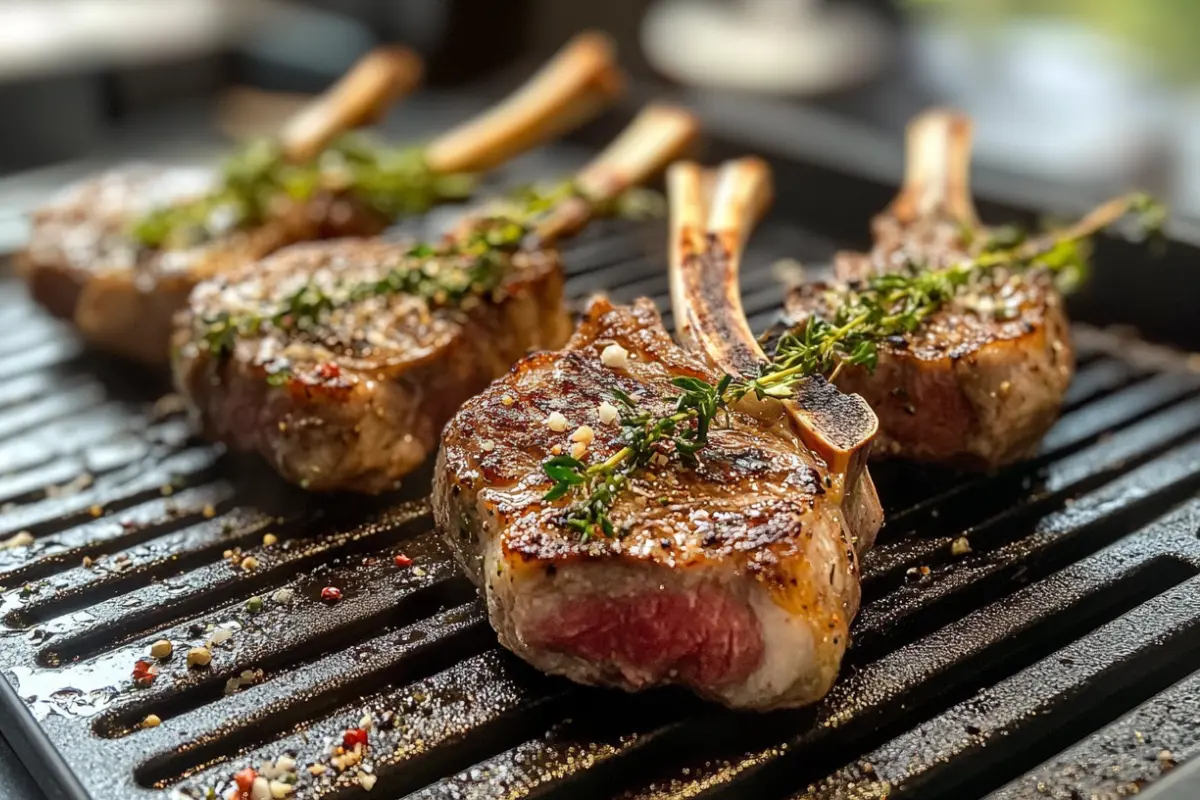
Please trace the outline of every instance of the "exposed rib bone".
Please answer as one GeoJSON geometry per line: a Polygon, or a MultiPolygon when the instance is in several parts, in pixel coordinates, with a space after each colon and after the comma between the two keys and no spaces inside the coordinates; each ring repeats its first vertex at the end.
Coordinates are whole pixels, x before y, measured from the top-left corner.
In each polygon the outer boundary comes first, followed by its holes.
{"type": "MultiPolygon", "coordinates": [[[[673,165],[669,177],[672,209],[671,252],[672,297],[678,334],[684,344],[705,354],[720,369],[735,376],[754,377],[767,359],[747,323],[740,300],[739,273],[741,254],[751,229],[768,204],[771,195],[770,170],[762,160],[749,158],[726,163],[718,172],[712,190],[712,203],[707,215],[705,248],[698,251],[694,220],[703,215],[703,174],[695,164],[673,165]]],[[[833,472],[845,475],[845,490],[852,491],[861,476],[878,423],[874,414],[862,398],[843,394],[818,375],[798,383],[792,399],[785,403],[800,438],[825,461],[833,472]]]]}
{"type": "Polygon", "coordinates": [[[974,228],[979,224],[970,193],[969,179],[972,137],[972,123],[969,117],[957,111],[938,109],[925,112],[909,123],[906,136],[906,162],[904,184],[889,210],[903,225],[934,217],[948,218],[974,228]]]}
{"type": "Polygon", "coordinates": [[[564,47],[550,62],[499,105],[437,138],[426,150],[426,163],[435,172],[475,172],[489,169],[542,142],[552,139],[591,118],[612,103],[623,91],[624,79],[615,62],[612,43],[605,34],[588,32],[578,36],[564,47]]]}
{"type": "Polygon", "coordinates": [[[685,109],[670,106],[652,105],[645,108],[607,148],[579,171],[575,181],[582,195],[556,206],[537,227],[534,239],[544,247],[562,237],[576,232],[589,220],[597,206],[615,199],[623,192],[652,178],[688,150],[699,134],[699,123],[696,117],[685,109]]]}
{"type": "Polygon", "coordinates": [[[286,156],[296,162],[309,161],[343,131],[377,120],[395,100],[414,89],[423,74],[421,60],[413,51],[400,47],[381,47],[373,50],[357,62],[353,68],[332,87],[293,116],[283,127],[280,136],[286,156]]]}

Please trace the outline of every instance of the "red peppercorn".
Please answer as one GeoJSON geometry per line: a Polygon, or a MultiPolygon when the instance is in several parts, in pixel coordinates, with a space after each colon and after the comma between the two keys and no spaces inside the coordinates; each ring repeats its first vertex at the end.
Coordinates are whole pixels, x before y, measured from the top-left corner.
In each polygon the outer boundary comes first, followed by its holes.
{"type": "Polygon", "coordinates": [[[316,373],[318,377],[324,380],[332,380],[341,376],[340,368],[336,363],[330,362],[324,362],[316,367],[316,373]]]}
{"type": "Polygon", "coordinates": [[[353,750],[357,744],[361,744],[364,749],[368,746],[368,734],[366,730],[361,728],[355,728],[345,731],[343,738],[343,747],[347,750],[353,750]]]}
{"type": "Polygon", "coordinates": [[[157,666],[146,660],[139,660],[135,664],[132,674],[133,680],[136,685],[143,687],[148,687],[153,683],[159,671],[157,666]]]}
{"type": "Polygon", "coordinates": [[[234,779],[237,787],[242,797],[249,798],[252,790],[254,781],[258,776],[256,771],[252,768],[247,767],[235,774],[234,779]]]}
{"type": "Polygon", "coordinates": [[[403,554],[398,554],[394,560],[397,567],[407,567],[412,565],[413,561],[411,558],[403,554]]]}
{"type": "Polygon", "coordinates": [[[342,593],[340,589],[336,587],[330,586],[324,588],[321,593],[321,599],[328,603],[336,603],[342,599],[342,593]]]}

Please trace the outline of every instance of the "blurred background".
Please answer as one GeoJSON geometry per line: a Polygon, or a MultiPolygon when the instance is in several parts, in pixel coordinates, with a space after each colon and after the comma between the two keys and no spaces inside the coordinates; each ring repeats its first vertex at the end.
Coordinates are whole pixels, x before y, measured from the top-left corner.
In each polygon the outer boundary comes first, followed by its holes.
{"type": "Polygon", "coordinates": [[[400,41],[417,49],[428,59],[426,105],[446,106],[445,116],[458,119],[454,104],[507,85],[584,27],[610,31],[636,83],[630,105],[663,92],[695,105],[711,130],[757,149],[894,183],[900,171],[900,133],[908,116],[934,103],[958,105],[977,119],[977,172],[985,174],[988,191],[1049,207],[1082,203],[1134,185],[1158,193],[1183,215],[1200,217],[1200,3],[1178,0],[606,0],[597,3],[538,0],[8,0],[0,5],[0,171],[0,214],[22,213],[44,188],[127,154],[181,160],[212,158],[228,137],[271,130],[304,94],[321,90],[375,42],[400,41]]]}

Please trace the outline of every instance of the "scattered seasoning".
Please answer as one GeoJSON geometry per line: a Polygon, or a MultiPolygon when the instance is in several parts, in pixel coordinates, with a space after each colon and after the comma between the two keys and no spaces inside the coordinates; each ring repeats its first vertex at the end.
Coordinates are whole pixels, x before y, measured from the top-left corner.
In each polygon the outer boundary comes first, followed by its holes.
{"type": "Polygon", "coordinates": [[[247,600],[245,607],[246,611],[252,614],[260,612],[263,608],[264,602],[262,598],[258,596],[253,596],[247,600]]]}
{"type": "Polygon", "coordinates": [[[378,778],[373,774],[363,772],[358,775],[358,782],[363,789],[368,792],[372,791],[378,778]]]}
{"type": "Polygon", "coordinates": [[[599,419],[602,424],[610,425],[617,421],[619,417],[619,412],[616,406],[606,400],[599,405],[598,410],[599,419]]]}
{"type": "Polygon", "coordinates": [[[191,648],[187,654],[187,666],[190,668],[203,668],[209,666],[212,660],[212,652],[206,647],[200,646],[191,648]]]}
{"type": "Polygon", "coordinates": [[[259,564],[258,560],[253,555],[247,556],[241,561],[240,566],[243,571],[250,572],[258,568],[259,564]]]}
{"type": "Polygon", "coordinates": [[[93,567],[94,561],[90,556],[85,556],[82,561],[82,565],[85,569],[93,567]]]}
{"type": "Polygon", "coordinates": [[[146,660],[142,659],[137,661],[133,669],[132,676],[134,682],[137,686],[145,688],[151,686],[157,676],[159,671],[157,666],[146,660]]]}
{"type": "Polygon", "coordinates": [[[160,487],[160,493],[164,496],[170,496],[174,493],[175,489],[173,485],[169,484],[165,484],[160,487]]]}
{"type": "Polygon", "coordinates": [[[173,644],[168,640],[163,639],[153,643],[150,648],[150,655],[154,658],[160,660],[169,659],[173,652],[173,644]]]}
{"type": "Polygon", "coordinates": [[[294,598],[294,590],[285,587],[280,589],[273,593],[272,598],[276,603],[283,604],[289,604],[294,598]]]}
{"type": "Polygon", "coordinates": [[[263,547],[270,547],[278,543],[278,537],[273,533],[266,533],[263,537],[263,547]]]}
{"type": "Polygon", "coordinates": [[[969,541],[966,536],[961,536],[954,540],[951,547],[952,555],[957,556],[964,555],[971,552],[971,547],[969,541]]]}
{"type": "Polygon", "coordinates": [[[480,449],[484,452],[492,452],[495,448],[495,444],[494,440],[489,439],[483,440],[480,444],[480,449]]]}
{"type": "Polygon", "coordinates": [[[232,638],[233,632],[230,628],[221,626],[222,627],[217,627],[213,634],[210,644],[215,645],[220,645],[232,638]]]}
{"type": "Polygon", "coordinates": [[[507,407],[513,405],[515,401],[513,397],[508,394],[504,394],[501,398],[502,404],[507,407]]]}
{"type": "Polygon", "coordinates": [[[235,774],[234,780],[238,790],[243,797],[249,798],[255,781],[258,776],[256,771],[252,768],[247,767],[235,774]]]}
{"type": "Polygon", "coordinates": [[[98,504],[94,504],[89,507],[89,513],[93,518],[97,518],[103,515],[104,511],[102,506],[98,504]]]}
{"type": "Polygon", "coordinates": [[[404,554],[397,554],[394,559],[395,566],[403,568],[411,566],[413,562],[413,559],[404,554]]]}
{"type": "Polygon", "coordinates": [[[557,411],[553,411],[545,419],[545,423],[553,432],[564,432],[569,422],[564,415],[557,411]]]}
{"type": "Polygon", "coordinates": [[[295,787],[288,783],[278,780],[271,780],[269,785],[271,796],[274,800],[281,800],[294,793],[295,787]]]}
{"type": "Polygon", "coordinates": [[[215,516],[216,512],[215,508],[213,504],[206,504],[202,510],[202,514],[204,518],[209,519],[213,518],[215,516]]]}
{"type": "Polygon", "coordinates": [[[607,367],[615,369],[626,369],[628,366],[628,351],[623,347],[615,342],[605,347],[600,356],[602,364],[607,367]]]}
{"type": "Polygon", "coordinates": [[[331,604],[339,602],[342,598],[342,593],[340,589],[332,586],[329,586],[322,589],[321,594],[322,601],[331,604]]]}
{"type": "Polygon", "coordinates": [[[361,745],[365,749],[368,745],[368,731],[364,728],[360,727],[347,730],[343,736],[343,747],[347,750],[353,750],[357,745],[361,745]]]}
{"type": "Polygon", "coordinates": [[[1172,751],[1164,749],[1158,753],[1157,759],[1165,764],[1174,762],[1174,756],[1172,751]]]}
{"type": "Polygon", "coordinates": [[[143,720],[141,724],[141,728],[154,728],[162,724],[160,717],[154,714],[148,714],[143,720]]]}
{"type": "Polygon", "coordinates": [[[322,764],[313,764],[308,767],[308,772],[315,776],[319,776],[325,773],[327,768],[322,764]]]}

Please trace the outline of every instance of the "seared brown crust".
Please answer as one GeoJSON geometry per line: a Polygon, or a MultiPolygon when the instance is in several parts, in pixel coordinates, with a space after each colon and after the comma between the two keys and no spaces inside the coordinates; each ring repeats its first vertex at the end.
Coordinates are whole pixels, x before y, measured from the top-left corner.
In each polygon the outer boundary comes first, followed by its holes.
{"type": "MultiPolygon", "coordinates": [[[[1068,323],[1060,294],[1045,276],[998,272],[988,284],[960,297],[933,315],[916,331],[880,344],[878,365],[873,374],[862,368],[843,368],[837,379],[838,388],[862,395],[878,415],[881,429],[874,455],[940,462],[967,468],[989,468],[1029,457],[1056,418],[1074,369],[1068,323]]],[[[855,281],[904,263],[926,263],[943,268],[968,255],[959,224],[946,220],[928,220],[905,226],[888,214],[874,220],[877,245],[870,255],[839,253],[835,269],[842,280],[855,281]]],[[[787,302],[789,318],[804,321],[814,310],[828,315],[824,284],[814,284],[794,289],[787,302]]]]}
{"type": "Polygon", "coordinates": [[[58,316],[73,318],[84,337],[95,346],[145,363],[165,363],[173,316],[197,282],[228,267],[261,257],[293,242],[340,236],[373,235],[385,229],[387,222],[381,215],[347,198],[323,194],[288,209],[267,224],[248,230],[231,232],[203,246],[187,250],[165,250],[140,247],[129,235],[129,227],[137,217],[157,207],[199,195],[213,182],[211,171],[135,164],[107,172],[76,185],[34,215],[30,241],[17,260],[35,298],[58,316]]]}
{"type": "Polygon", "coordinates": [[[267,322],[255,336],[240,336],[230,358],[217,359],[197,341],[192,319],[273,307],[307,281],[327,287],[338,281],[379,280],[408,250],[407,244],[377,240],[343,240],[293,246],[241,271],[199,285],[173,339],[176,383],[196,408],[208,434],[238,449],[258,452],[287,479],[312,490],[345,490],[372,493],[388,490],[435,452],[441,427],[460,405],[532,348],[555,347],[565,339],[570,327],[562,303],[562,272],[553,251],[518,255],[511,274],[493,295],[458,308],[432,307],[418,296],[399,294],[370,298],[337,309],[316,329],[284,331],[267,322]],[[279,385],[270,385],[268,375],[284,369],[289,377],[279,385]]]}

